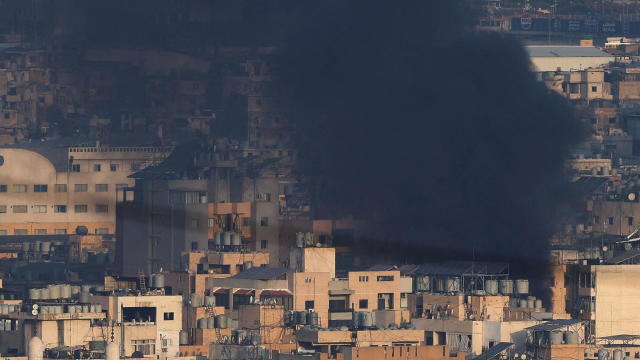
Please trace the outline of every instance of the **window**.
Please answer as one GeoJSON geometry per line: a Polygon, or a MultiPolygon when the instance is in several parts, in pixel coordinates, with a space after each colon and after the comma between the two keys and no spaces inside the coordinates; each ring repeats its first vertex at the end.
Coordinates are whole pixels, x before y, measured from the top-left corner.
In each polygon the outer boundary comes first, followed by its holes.
{"type": "Polygon", "coordinates": [[[88,185],[86,184],[75,184],[74,187],[74,191],[77,192],[87,192],[88,190],[88,185]]]}
{"type": "Polygon", "coordinates": [[[116,184],[116,191],[124,189],[128,187],[128,184],[116,184]]]}
{"type": "Polygon", "coordinates": [[[7,234],[7,230],[3,230],[5,229],[1,230],[0,231],[0,236],[6,236],[7,234]]]}
{"type": "Polygon", "coordinates": [[[608,223],[609,225],[613,225],[614,221],[614,217],[609,217],[608,219],[608,223]]]}
{"type": "Polygon", "coordinates": [[[261,240],[261,249],[267,249],[268,245],[268,241],[266,240],[261,240]]]}
{"type": "Polygon", "coordinates": [[[591,89],[592,92],[597,92],[597,86],[592,86],[591,89]]]}
{"type": "Polygon", "coordinates": [[[570,84],[570,92],[571,94],[575,94],[579,93],[579,84],[575,83],[571,83],[573,84],[570,84]]]}
{"type": "Polygon", "coordinates": [[[34,232],[35,235],[45,235],[47,234],[47,230],[45,229],[35,229],[34,232]]]}
{"type": "Polygon", "coordinates": [[[242,218],[242,226],[250,226],[250,218],[246,217],[242,218]]]}
{"type": "Polygon", "coordinates": [[[599,224],[600,220],[599,216],[595,216],[594,219],[594,224],[599,224]]]}
{"type": "Polygon", "coordinates": [[[93,167],[94,172],[100,172],[101,170],[101,164],[94,164],[93,167]]]}
{"type": "Polygon", "coordinates": [[[13,187],[13,192],[20,193],[28,192],[27,191],[27,185],[25,184],[14,184],[13,187]]]}
{"type": "Polygon", "coordinates": [[[34,185],[34,192],[48,192],[48,185],[44,184],[38,184],[34,185]]]}
{"type": "Polygon", "coordinates": [[[628,217],[628,225],[631,226],[633,225],[633,217],[628,217]]]}
{"type": "Polygon", "coordinates": [[[110,172],[111,170],[113,172],[118,171],[119,165],[120,164],[110,164],[110,172]]]}
{"type": "Polygon", "coordinates": [[[208,228],[214,228],[215,226],[215,219],[211,218],[209,218],[208,221],[208,228]]]}
{"type": "Polygon", "coordinates": [[[54,232],[54,234],[59,235],[66,234],[67,232],[67,230],[65,229],[55,229],[54,232]]]}
{"type": "Polygon", "coordinates": [[[2,192],[6,193],[7,191],[7,185],[5,184],[1,185],[0,186],[0,192],[2,192]]]}
{"type": "Polygon", "coordinates": [[[0,213],[5,213],[7,212],[7,208],[6,205],[0,205],[0,213]]]}
{"type": "Polygon", "coordinates": [[[54,205],[54,213],[66,213],[67,211],[67,206],[65,205],[54,205]]]}
{"type": "Polygon", "coordinates": [[[108,184],[95,184],[95,192],[108,192],[108,184]]]}
{"type": "MultiPolygon", "coordinates": [[[[162,344],[163,348],[165,348],[173,345],[172,339],[170,338],[163,338],[162,340],[162,344]]],[[[162,350],[166,352],[166,349],[164,349],[162,350]]]]}
{"type": "Polygon", "coordinates": [[[194,250],[198,250],[198,242],[194,241],[195,242],[191,242],[191,250],[196,251],[194,250]]]}
{"type": "Polygon", "coordinates": [[[131,342],[134,352],[137,351],[141,352],[144,355],[154,355],[155,353],[155,339],[148,339],[144,340],[131,340],[131,342]]]}
{"type": "Polygon", "coordinates": [[[72,164],[71,167],[71,172],[80,172],[80,164],[72,164]]]}
{"type": "Polygon", "coordinates": [[[305,310],[310,310],[314,309],[314,301],[305,301],[305,310]]]}
{"type": "Polygon", "coordinates": [[[46,213],[47,211],[47,206],[45,205],[34,205],[33,208],[33,212],[36,213],[46,213]]]}
{"type": "Polygon", "coordinates": [[[14,229],[14,235],[26,235],[28,234],[27,229],[14,229]]]}
{"type": "Polygon", "coordinates": [[[611,117],[610,119],[609,117],[609,124],[614,124],[616,123],[616,119],[615,117],[611,117]]]}
{"type": "Polygon", "coordinates": [[[197,219],[191,219],[191,227],[194,228],[198,228],[199,226],[199,220],[197,219]]]}
{"type": "Polygon", "coordinates": [[[108,205],[104,204],[96,204],[95,207],[95,212],[98,213],[108,213],[108,205]]]}
{"type": "Polygon", "coordinates": [[[366,299],[360,299],[359,302],[359,309],[367,309],[368,307],[368,300],[366,299]]]}
{"type": "Polygon", "coordinates": [[[382,281],[394,281],[394,276],[390,276],[387,275],[383,276],[377,276],[377,281],[381,282],[382,281]]]}
{"type": "Polygon", "coordinates": [[[27,213],[27,205],[14,205],[13,208],[13,213],[27,213]]]}
{"type": "Polygon", "coordinates": [[[109,229],[107,228],[96,228],[95,231],[96,234],[100,235],[109,234],[109,229]]]}
{"type": "Polygon", "coordinates": [[[266,217],[261,217],[261,218],[260,222],[261,226],[268,226],[269,222],[269,218],[265,216],[266,217]]]}
{"type": "Polygon", "coordinates": [[[172,312],[164,312],[164,320],[174,320],[174,313],[172,312]]]}
{"type": "Polygon", "coordinates": [[[75,211],[75,213],[87,213],[88,211],[88,205],[75,205],[74,209],[75,211]]]}
{"type": "Polygon", "coordinates": [[[359,276],[359,281],[362,282],[367,282],[369,281],[369,277],[367,276],[359,276]]]}
{"type": "Polygon", "coordinates": [[[67,192],[67,184],[55,184],[54,187],[54,191],[57,192],[67,192]]]}

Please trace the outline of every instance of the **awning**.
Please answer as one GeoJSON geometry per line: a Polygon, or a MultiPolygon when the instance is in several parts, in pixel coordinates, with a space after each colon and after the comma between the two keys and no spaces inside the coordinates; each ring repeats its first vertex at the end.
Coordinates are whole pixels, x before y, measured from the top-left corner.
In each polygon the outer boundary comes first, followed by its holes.
{"type": "Polygon", "coordinates": [[[255,290],[253,289],[237,289],[234,293],[234,295],[253,296],[255,296],[255,290]]]}
{"type": "Polygon", "coordinates": [[[219,288],[215,290],[214,289],[213,294],[229,294],[229,291],[231,291],[227,288],[219,288]]]}
{"type": "Polygon", "coordinates": [[[288,290],[263,290],[260,294],[261,298],[263,296],[292,296],[293,294],[288,290]]]}

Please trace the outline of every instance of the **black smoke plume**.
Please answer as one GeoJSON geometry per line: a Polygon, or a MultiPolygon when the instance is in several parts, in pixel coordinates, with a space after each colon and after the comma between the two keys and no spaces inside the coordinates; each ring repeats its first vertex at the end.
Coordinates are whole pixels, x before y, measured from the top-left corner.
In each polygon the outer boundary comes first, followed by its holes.
{"type": "Polygon", "coordinates": [[[292,105],[297,128],[300,173],[310,181],[316,218],[338,218],[350,216],[371,221],[378,226],[363,250],[373,255],[384,255],[415,262],[438,259],[508,260],[517,263],[542,260],[548,256],[548,239],[554,228],[554,215],[565,193],[563,162],[571,147],[581,139],[583,130],[570,105],[535,79],[526,51],[515,38],[499,34],[476,32],[466,3],[454,1],[338,1],[305,3],[290,32],[281,63],[285,84],[292,92],[292,105]]]}

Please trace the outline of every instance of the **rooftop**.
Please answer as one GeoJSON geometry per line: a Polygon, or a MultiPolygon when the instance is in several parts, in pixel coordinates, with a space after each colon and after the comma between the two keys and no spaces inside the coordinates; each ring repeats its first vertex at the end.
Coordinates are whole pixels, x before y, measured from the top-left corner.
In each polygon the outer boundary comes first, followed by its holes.
{"type": "Polygon", "coordinates": [[[530,45],[525,47],[530,57],[613,57],[613,56],[595,47],[579,46],[572,46],[566,45],[562,46],[554,45],[530,45]]]}
{"type": "Polygon", "coordinates": [[[263,281],[276,279],[286,274],[288,270],[283,268],[261,267],[253,267],[235,275],[229,278],[234,279],[264,280],[263,281]]]}

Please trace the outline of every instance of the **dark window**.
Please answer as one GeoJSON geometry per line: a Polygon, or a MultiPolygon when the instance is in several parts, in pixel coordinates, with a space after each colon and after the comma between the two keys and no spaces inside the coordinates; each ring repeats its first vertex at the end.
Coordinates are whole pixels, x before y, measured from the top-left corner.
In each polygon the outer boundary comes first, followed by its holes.
{"type": "Polygon", "coordinates": [[[34,192],[47,192],[48,190],[48,185],[44,184],[37,184],[35,185],[34,186],[34,192]]]}
{"type": "Polygon", "coordinates": [[[93,168],[95,172],[100,172],[101,170],[101,165],[99,164],[94,164],[93,168]]]}
{"type": "Polygon", "coordinates": [[[579,84],[570,84],[570,92],[571,94],[575,94],[579,93],[579,84]]]}
{"type": "Polygon", "coordinates": [[[261,240],[261,249],[267,249],[268,243],[268,241],[266,240],[261,240]]]}
{"type": "Polygon", "coordinates": [[[75,213],[87,213],[88,211],[88,205],[75,205],[74,208],[75,213]]]}
{"type": "Polygon", "coordinates": [[[386,276],[377,276],[377,281],[394,281],[394,276],[390,276],[384,275],[386,276]]]}
{"type": "Polygon", "coordinates": [[[54,213],[66,213],[67,211],[67,206],[65,205],[54,205],[54,213]]]}
{"type": "Polygon", "coordinates": [[[10,114],[5,112],[4,114],[4,118],[7,119],[11,118],[10,117],[10,114]]]}
{"type": "Polygon", "coordinates": [[[608,219],[608,223],[609,225],[613,225],[614,223],[614,217],[609,217],[608,219]]]}
{"type": "Polygon", "coordinates": [[[191,242],[191,250],[198,250],[198,242],[191,242]]]}
{"type": "Polygon", "coordinates": [[[71,169],[72,172],[80,172],[80,164],[72,164],[71,169]]]}
{"type": "Polygon", "coordinates": [[[592,92],[597,92],[597,86],[592,86],[591,89],[592,92]]]}
{"type": "Polygon", "coordinates": [[[242,226],[250,226],[250,218],[246,217],[244,218],[242,218],[242,226]]]}
{"type": "Polygon", "coordinates": [[[610,119],[609,117],[609,122],[610,124],[614,124],[616,123],[616,119],[615,117],[611,117],[610,119]]]}
{"type": "Polygon", "coordinates": [[[362,309],[367,309],[368,307],[368,300],[366,299],[360,299],[359,302],[359,308],[362,309]]]}
{"type": "Polygon", "coordinates": [[[7,185],[0,185],[0,192],[7,192],[7,185]]]}
{"type": "Polygon", "coordinates": [[[629,226],[633,225],[633,217],[628,217],[628,224],[629,226]]]}
{"type": "Polygon", "coordinates": [[[174,320],[174,313],[172,312],[164,312],[164,320],[174,320]]]}
{"type": "Polygon", "coordinates": [[[269,218],[267,217],[261,217],[261,221],[260,219],[261,226],[268,226],[269,222],[269,218]]]}
{"type": "Polygon", "coordinates": [[[600,223],[600,219],[599,216],[595,216],[594,219],[594,224],[598,224],[600,223]]]}
{"type": "Polygon", "coordinates": [[[314,301],[305,301],[305,310],[310,310],[314,309],[314,301]]]}
{"type": "Polygon", "coordinates": [[[118,170],[118,164],[110,164],[110,171],[114,172],[118,170]]]}

